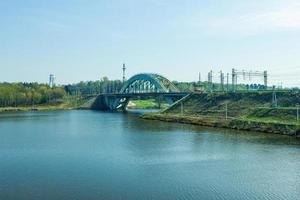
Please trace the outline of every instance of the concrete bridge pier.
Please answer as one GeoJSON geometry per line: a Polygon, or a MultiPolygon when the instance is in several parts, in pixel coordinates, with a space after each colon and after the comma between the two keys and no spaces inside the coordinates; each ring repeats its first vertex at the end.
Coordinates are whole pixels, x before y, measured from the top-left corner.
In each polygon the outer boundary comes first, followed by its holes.
{"type": "Polygon", "coordinates": [[[116,102],[120,100],[117,98],[111,97],[113,96],[98,95],[94,101],[91,106],[91,109],[96,110],[104,110],[102,111],[109,110],[114,110],[116,106],[116,102]]]}

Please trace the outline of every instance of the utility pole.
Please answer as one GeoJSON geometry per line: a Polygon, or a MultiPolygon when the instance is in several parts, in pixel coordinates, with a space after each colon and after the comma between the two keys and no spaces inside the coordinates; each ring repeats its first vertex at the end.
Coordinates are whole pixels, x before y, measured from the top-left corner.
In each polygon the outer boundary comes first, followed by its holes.
{"type": "Polygon", "coordinates": [[[225,118],[227,121],[228,117],[228,103],[226,101],[225,108],[225,118]]]}
{"type": "Polygon", "coordinates": [[[210,90],[210,84],[211,86],[210,77],[210,73],[212,72],[209,72],[208,75],[208,82],[207,87],[208,85],[208,90],[210,90]]]}
{"type": "Polygon", "coordinates": [[[299,122],[299,104],[296,104],[297,114],[297,122],[299,122]]]}
{"type": "Polygon", "coordinates": [[[213,92],[213,79],[212,81],[213,77],[213,74],[212,69],[208,74],[208,86],[211,93],[213,92]]]}
{"type": "Polygon", "coordinates": [[[227,73],[227,93],[229,90],[229,73],[227,73]]]}
{"type": "Polygon", "coordinates": [[[264,85],[267,90],[268,79],[268,75],[267,71],[265,71],[263,72],[264,76],[264,85]]]}
{"type": "Polygon", "coordinates": [[[220,72],[220,76],[221,88],[222,92],[224,92],[224,74],[221,70],[220,72]]]}
{"type": "Polygon", "coordinates": [[[197,92],[201,92],[202,91],[201,84],[201,72],[199,72],[198,79],[198,80],[194,86],[194,91],[197,92]]]}
{"type": "Polygon", "coordinates": [[[183,102],[181,100],[180,104],[181,102],[181,115],[183,115],[183,102]]]}
{"type": "Polygon", "coordinates": [[[234,93],[236,89],[236,84],[237,80],[236,82],[237,79],[235,70],[233,67],[232,72],[232,89],[234,93]]]}
{"type": "Polygon", "coordinates": [[[272,107],[277,107],[278,106],[277,102],[277,98],[275,90],[275,86],[273,86],[273,90],[272,99],[272,107]]]}
{"type": "Polygon", "coordinates": [[[122,78],[124,84],[125,80],[125,75],[126,67],[124,62],[123,64],[123,69],[122,67],[123,73],[123,80],[122,78]]]}

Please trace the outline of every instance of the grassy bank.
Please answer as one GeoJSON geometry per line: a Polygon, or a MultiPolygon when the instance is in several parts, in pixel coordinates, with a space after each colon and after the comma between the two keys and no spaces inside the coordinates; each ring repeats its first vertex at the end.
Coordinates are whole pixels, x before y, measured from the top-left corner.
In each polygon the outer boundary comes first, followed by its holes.
{"type": "Polygon", "coordinates": [[[300,96],[298,92],[290,93],[283,92],[277,94],[278,102],[279,107],[272,107],[272,92],[264,91],[266,92],[238,93],[217,93],[211,94],[207,93],[203,94],[193,94],[179,103],[174,105],[160,113],[153,113],[144,115],[143,118],[156,120],[185,123],[194,124],[207,126],[229,128],[243,130],[257,131],[282,134],[291,135],[299,135],[299,130],[300,124],[297,120],[297,109],[295,105],[300,103],[300,96]],[[225,118],[227,112],[227,121],[225,118]]]}
{"type": "Polygon", "coordinates": [[[300,124],[291,123],[291,124],[287,123],[267,121],[262,120],[238,119],[234,119],[232,118],[227,120],[210,116],[199,116],[180,115],[174,114],[152,113],[147,113],[142,116],[142,118],[152,120],[156,120],[170,122],[183,123],[197,125],[214,127],[223,128],[229,128],[239,130],[255,131],[281,134],[293,136],[295,135],[299,135],[300,131],[300,124]]]}
{"type": "Polygon", "coordinates": [[[163,102],[160,106],[159,106],[158,102],[154,99],[148,99],[144,100],[131,100],[128,105],[127,107],[129,108],[140,109],[159,109],[159,108],[163,109],[168,107],[168,104],[163,102]]]}
{"type": "Polygon", "coordinates": [[[0,107],[0,112],[7,112],[24,111],[37,111],[54,110],[67,110],[76,109],[76,107],[74,107],[67,105],[40,105],[36,106],[27,106],[9,107],[0,107]]]}
{"type": "Polygon", "coordinates": [[[56,101],[51,102],[47,104],[33,105],[24,106],[4,107],[0,107],[0,112],[8,112],[27,111],[43,111],[50,110],[48,111],[55,110],[66,110],[79,109],[81,105],[85,103],[89,99],[75,98],[71,97],[67,97],[56,101]]]}

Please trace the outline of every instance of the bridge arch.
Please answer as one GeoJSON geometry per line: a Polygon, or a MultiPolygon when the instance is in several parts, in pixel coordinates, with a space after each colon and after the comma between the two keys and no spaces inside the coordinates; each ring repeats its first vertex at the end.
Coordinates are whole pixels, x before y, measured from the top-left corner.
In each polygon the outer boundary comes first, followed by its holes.
{"type": "MultiPolygon", "coordinates": [[[[141,73],[133,76],[126,81],[121,89],[118,93],[114,94],[104,94],[98,96],[94,105],[98,108],[102,110],[108,110],[125,109],[130,99],[133,95],[136,96],[142,95],[141,93],[147,93],[143,95],[152,95],[159,96],[161,92],[162,95],[166,95],[167,92],[171,94],[176,93],[180,93],[179,89],[170,81],[166,78],[158,74],[150,73],[141,73]]],[[[168,96],[161,96],[170,104],[174,103],[174,98],[168,96]]]]}
{"type": "Polygon", "coordinates": [[[165,92],[163,93],[170,92],[179,92],[179,91],[173,83],[166,78],[160,75],[152,73],[140,73],[142,74],[137,74],[128,79],[123,86],[120,91],[120,93],[130,93],[151,92],[165,92]]]}

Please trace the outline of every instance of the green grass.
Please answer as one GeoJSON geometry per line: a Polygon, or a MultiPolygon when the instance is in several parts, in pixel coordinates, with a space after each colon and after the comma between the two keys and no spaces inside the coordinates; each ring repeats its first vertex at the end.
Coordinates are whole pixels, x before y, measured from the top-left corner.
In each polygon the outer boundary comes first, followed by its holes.
{"type": "Polygon", "coordinates": [[[263,132],[274,133],[289,135],[293,136],[298,134],[300,130],[300,123],[293,123],[289,122],[287,123],[280,121],[269,120],[263,119],[259,119],[231,118],[227,120],[223,118],[219,118],[211,116],[195,116],[187,115],[160,113],[148,113],[141,116],[145,119],[153,120],[157,120],[169,122],[173,122],[191,124],[206,126],[224,128],[228,128],[240,130],[257,131],[263,132]]]}
{"type": "Polygon", "coordinates": [[[280,119],[273,117],[248,117],[244,118],[236,118],[239,119],[249,121],[258,122],[262,122],[278,124],[295,125],[300,125],[300,124],[296,119],[296,118],[292,120],[290,119],[280,119]]]}
{"type": "Polygon", "coordinates": [[[53,110],[67,110],[74,109],[76,108],[68,105],[62,104],[59,105],[44,105],[30,106],[26,106],[8,107],[0,107],[0,112],[5,112],[22,111],[36,111],[53,110]]]}
{"type": "Polygon", "coordinates": [[[87,100],[75,98],[65,98],[49,104],[33,105],[23,106],[19,106],[11,107],[13,106],[5,107],[0,107],[0,112],[5,112],[24,111],[37,111],[56,110],[65,110],[78,109],[80,105],[86,101],[87,100]]]}
{"type": "Polygon", "coordinates": [[[161,115],[147,116],[150,118],[156,118],[168,121],[214,126],[219,127],[217,126],[239,129],[278,133],[292,134],[300,132],[300,124],[297,120],[297,109],[295,106],[298,102],[300,105],[300,94],[298,93],[294,94],[290,92],[284,94],[278,95],[278,101],[279,107],[275,108],[271,106],[272,92],[260,92],[258,93],[238,93],[234,94],[226,93],[209,94],[205,93],[201,94],[193,94],[189,99],[184,100],[182,104],[178,104],[165,111],[161,115]],[[228,109],[228,120],[224,121],[226,110],[226,104],[228,109]],[[183,115],[179,114],[182,112],[183,115]]]}
{"type": "MultiPolygon", "coordinates": [[[[146,100],[132,100],[130,101],[131,105],[131,106],[128,107],[132,107],[142,109],[154,109],[159,108],[158,102],[154,99],[148,99],[146,100]]],[[[166,108],[168,105],[166,103],[162,103],[161,106],[161,108],[166,108]]]]}

